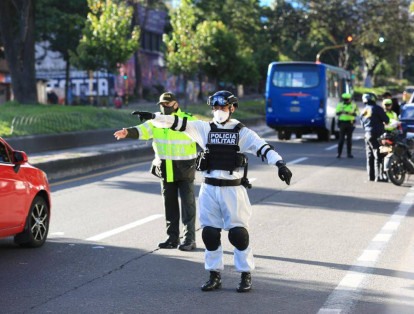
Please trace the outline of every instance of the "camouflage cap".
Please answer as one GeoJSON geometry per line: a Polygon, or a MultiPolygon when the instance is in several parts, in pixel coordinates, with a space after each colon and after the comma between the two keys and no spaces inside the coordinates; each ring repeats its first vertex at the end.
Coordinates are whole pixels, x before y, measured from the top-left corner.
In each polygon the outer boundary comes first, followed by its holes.
{"type": "Polygon", "coordinates": [[[158,105],[162,103],[168,103],[174,101],[176,101],[176,98],[174,94],[170,92],[165,92],[167,93],[164,93],[160,96],[159,101],[157,104],[158,105]]]}

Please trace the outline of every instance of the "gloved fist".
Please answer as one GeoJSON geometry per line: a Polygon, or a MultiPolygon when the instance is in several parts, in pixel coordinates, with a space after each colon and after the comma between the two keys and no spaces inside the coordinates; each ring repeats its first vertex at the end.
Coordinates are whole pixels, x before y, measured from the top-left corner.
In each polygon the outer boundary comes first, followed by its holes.
{"type": "Polygon", "coordinates": [[[287,185],[290,185],[290,182],[292,175],[291,171],[289,170],[284,161],[280,160],[276,163],[276,165],[278,168],[278,172],[279,178],[283,181],[285,181],[287,185]]]}
{"type": "Polygon", "coordinates": [[[140,121],[153,119],[155,118],[155,114],[150,112],[142,111],[134,111],[130,114],[133,115],[138,115],[140,120],[140,121]]]}

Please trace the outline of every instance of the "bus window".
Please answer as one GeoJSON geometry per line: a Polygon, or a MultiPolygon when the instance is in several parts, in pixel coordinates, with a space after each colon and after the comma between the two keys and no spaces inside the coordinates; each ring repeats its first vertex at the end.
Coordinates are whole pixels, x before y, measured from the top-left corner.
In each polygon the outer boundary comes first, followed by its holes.
{"type": "Polygon", "coordinates": [[[319,73],[317,67],[312,65],[305,66],[289,65],[281,65],[277,66],[272,79],[272,82],[275,87],[286,88],[310,88],[315,87],[319,85],[319,73]]]}
{"type": "Polygon", "coordinates": [[[328,77],[327,75],[328,85],[328,97],[335,97],[335,98],[339,97],[339,81],[338,74],[330,71],[328,71],[328,77]]]}

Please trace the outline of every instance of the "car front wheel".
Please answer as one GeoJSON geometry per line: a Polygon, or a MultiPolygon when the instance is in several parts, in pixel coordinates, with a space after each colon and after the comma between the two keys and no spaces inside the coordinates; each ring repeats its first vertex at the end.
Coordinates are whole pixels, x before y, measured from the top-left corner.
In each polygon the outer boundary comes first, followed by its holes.
{"type": "Polygon", "coordinates": [[[16,235],[14,239],[17,244],[24,247],[31,247],[33,248],[42,246],[46,240],[49,228],[49,218],[50,214],[49,207],[46,201],[40,196],[36,196],[32,203],[26,222],[24,231],[21,233],[16,235]]]}

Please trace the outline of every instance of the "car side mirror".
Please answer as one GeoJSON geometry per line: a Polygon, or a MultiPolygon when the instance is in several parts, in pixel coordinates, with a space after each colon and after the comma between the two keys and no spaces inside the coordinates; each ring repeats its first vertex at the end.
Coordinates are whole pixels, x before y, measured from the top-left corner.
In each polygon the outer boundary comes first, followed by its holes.
{"type": "Polygon", "coordinates": [[[13,159],[13,163],[16,165],[20,165],[26,162],[28,162],[28,158],[25,152],[21,151],[13,151],[13,155],[12,153],[13,159]]]}

